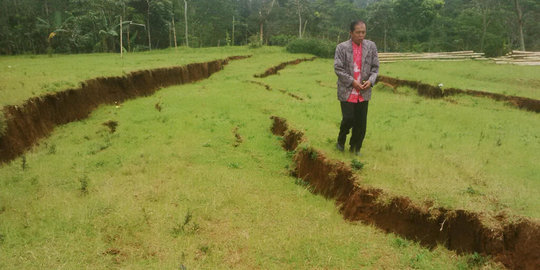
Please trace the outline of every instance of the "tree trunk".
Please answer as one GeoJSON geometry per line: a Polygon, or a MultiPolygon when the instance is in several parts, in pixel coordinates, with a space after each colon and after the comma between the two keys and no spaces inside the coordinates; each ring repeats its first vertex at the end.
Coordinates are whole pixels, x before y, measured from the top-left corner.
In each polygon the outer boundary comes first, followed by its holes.
{"type": "Polygon", "coordinates": [[[186,46],[189,47],[188,34],[188,28],[187,11],[187,2],[188,1],[184,0],[184,9],[185,25],[185,34],[186,46]]]}
{"type": "Polygon", "coordinates": [[[149,21],[150,17],[150,0],[146,0],[147,4],[147,26],[146,24],[147,29],[148,39],[148,45],[150,51],[152,49],[151,44],[151,40],[150,23],[149,21]]]}
{"type": "Polygon", "coordinates": [[[46,0],[44,2],[44,6],[47,19],[48,22],[49,13],[48,2],[47,0],[46,0]]]}
{"type": "Polygon", "coordinates": [[[259,30],[260,38],[260,42],[262,45],[263,39],[263,23],[265,22],[261,21],[260,22],[260,32],[259,30]]]}
{"type": "Polygon", "coordinates": [[[127,40],[128,50],[126,51],[130,52],[131,51],[130,44],[130,24],[128,24],[127,27],[127,40]]]}
{"type": "Polygon", "coordinates": [[[120,26],[119,24],[120,30],[120,52],[122,58],[123,56],[123,31],[122,27],[123,29],[122,20],[122,16],[120,16],[120,26]]]}
{"type": "Polygon", "coordinates": [[[483,52],[484,50],[484,43],[487,30],[487,10],[483,10],[482,14],[483,30],[480,45],[481,46],[480,51],[483,52]]]}
{"type": "Polygon", "coordinates": [[[297,1],[297,10],[299,21],[299,38],[302,38],[302,19],[301,15],[300,4],[298,0],[297,1]]]}
{"type": "Polygon", "coordinates": [[[232,28],[232,36],[231,43],[233,47],[235,44],[234,39],[235,41],[235,18],[233,15],[232,28]]]}
{"type": "Polygon", "coordinates": [[[384,52],[387,52],[387,29],[385,26],[384,31],[384,52]]]}
{"type": "Polygon", "coordinates": [[[302,36],[306,35],[305,34],[306,29],[308,21],[307,18],[304,22],[304,24],[302,32],[302,36]]]}
{"type": "Polygon", "coordinates": [[[176,50],[177,47],[177,40],[175,27],[174,16],[172,19],[172,25],[174,40],[174,46],[176,50]]]}
{"type": "Polygon", "coordinates": [[[519,4],[518,0],[514,0],[514,2],[518,19],[519,41],[520,39],[520,50],[525,51],[525,47],[523,31],[523,16],[521,8],[519,5],[519,4]]]}

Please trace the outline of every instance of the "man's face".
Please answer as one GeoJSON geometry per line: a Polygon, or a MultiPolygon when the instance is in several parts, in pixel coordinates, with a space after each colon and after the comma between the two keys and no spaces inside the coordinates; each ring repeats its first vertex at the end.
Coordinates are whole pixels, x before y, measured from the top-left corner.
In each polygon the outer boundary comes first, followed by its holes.
{"type": "Polygon", "coordinates": [[[361,44],[366,34],[366,25],[361,23],[360,23],[355,26],[354,31],[350,32],[351,37],[352,41],[356,43],[357,44],[361,44]]]}

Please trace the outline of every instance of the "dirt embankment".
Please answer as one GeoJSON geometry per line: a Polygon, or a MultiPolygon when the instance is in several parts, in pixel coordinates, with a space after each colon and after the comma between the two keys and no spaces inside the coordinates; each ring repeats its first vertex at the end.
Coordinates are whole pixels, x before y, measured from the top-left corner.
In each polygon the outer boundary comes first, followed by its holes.
{"type": "Polygon", "coordinates": [[[87,80],[78,88],[32,98],[26,101],[21,105],[13,105],[5,106],[2,110],[4,114],[7,127],[5,133],[0,139],[0,164],[12,160],[29,149],[41,138],[48,136],[56,126],[86,118],[96,108],[102,104],[113,104],[137,97],[151,95],[159,89],[167,86],[190,83],[207,78],[212,74],[219,71],[231,60],[242,59],[250,56],[234,56],[229,58],[202,63],[194,63],[183,66],[136,71],[121,77],[103,77],[87,80]]]}
{"type": "Polygon", "coordinates": [[[254,75],[254,77],[259,78],[263,78],[272,75],[278,74],[278,71],[283,69],[288,65],[296,65],[302,62],[307,61],[312,61],[316,59],[318,57],[311,57],[313,58],[308,58],[298,59],[286,62],[281,63],[268,69],[263,73],[254,75]]]}
{"type": "MultiPolygon", "coordinates": [[[[391,196],[380,189],[360,186],[357,181],[357,177],[349,166],[342,162],[330,160],[322,153],[313,149],[297,149],[294,157],[295,167],[294,174],[310,184],[314,193],[320,194],[329,199],[334,199],[345,219],[375,225],[387,232],[392,232],[430,247],[440,244],[460,253],[469,253],[476,252],[490,256],[497,261],[501,262],[507,267],[513,269],[540,269],[540,225],[537,221],[533,221],[525,218],[513,219],[518,221],[510,222],[506,217],[492,217],[463,210],[452,210],[415,204],[408,197],[391,196]]],[[[273,116],[273,125],[271,129],[275,135],[284,136],[283,147],[289,151],[294,150],[291,145],[297,146],[303,139],[301,135],[289,135],[302,133],[290,129],[285,119],[273,116]],[[284,143],[289,140],[297,140],[294,144],[284,143]]]]}
{"type": "Polygon", "coordinates": [[[445,88],[444,91],[440,87],[434,86],[416,81],[399,79],[381,75],[379,75],[377,80],[393,87],[406,86],[417,89],[419,95],[420,95],[432,98],[440,98],[460,94],[464,94],[479,97],[485,97],[500,101],[505,101],[521,109],[537,112],[540,112],[540,100],[530,98],[506,95],[474,90],[465,90],[454,88],[445,88]]]}

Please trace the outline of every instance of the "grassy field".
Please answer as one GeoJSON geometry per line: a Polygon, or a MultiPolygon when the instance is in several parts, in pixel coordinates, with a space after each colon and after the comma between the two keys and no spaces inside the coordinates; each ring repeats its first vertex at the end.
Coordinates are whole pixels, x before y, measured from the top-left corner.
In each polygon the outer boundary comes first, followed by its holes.
{"type": "Polygon", "coordinates": [[[91,54],[69,55],[55,55],[51,57],[44,55],[0,56],[0,106],[19,104],[30,97],[77,87],[81,81],[102,76],[121,76],[132,71],[144,69],[183,65],[195,62],[203,62],[224,58],[228,56],[250,53],[247,49],[239,47],[229,47],[197,49],[181,47],[176,50],[173,49],[127,54],[122,58],[117,54],[91,54]]]}
{"type": "MultiPolygon", "coordinates": [[[[60,127],[31,152],[0,168],[0,269],[75,268],[98,268],[161,269],[165,268],[210,269],[221,268],[262,269],[463,269],[478,268],[495,269],[499,266],[475,254],[459,256],[441,247],[430,250],[391,234],[386,234],[372,227],[344,221],[333,202],[312,194],[297,180],[289,176],[290,156],[281,148],[278,138],[270,133],[270,115],[284,116],[296,128],[304,130],[309,144],[324,151],[330,157],[350,162],[353,157],[333,150],[340,118],[331,60],[318,60],[289,67],[276,76],[255,79],[251,76],[281,62],[306,56],[286,54],[279,47],[253,50],[235,48],[191,50],[186,53],[167,51],[130,55],[132,70],[171,65],[171,55],[198,62],[238,54],[254,54],[252,58],[232,62],[222,71],[201,82],[163,89],[152,96],[125,102],[120,107],[102,106],[87,119],[60,127]],[[117,131],[111,134],[103,122],[118,121],[117,131]],[[275,90],[268,91],[248,80],[256,80],[272,85],[275,90]],[[304,98],[301,102],[279,91],[284,89],[304,98]],[[146,65],[147,58],[169,59],[146,65]],[[235,131],[242,139],[238,147],[235,131]],[[159,101],[162,111],[153,109],[159,101]]],[[[419,97],[407,89],[399,89],[399,95],[384,87],[376,87],[371,105],[363,159],[364,169],[358,172],[363,182],[418,201],[431,201],[436,205],[497,213],[501,211],[535,217],[540,217],[539,192],[539,116],[489,100],[460,96],[445,100],[430,100],[419,97]]],[[[116,55],[64,56],[77,63],[83,62],[101,76],[109,68],[119,76],[120,70],[100,65],[117,61],[116,55]]],[[[94,76],[87,70],[74,72],[67,67],[56,71],[54,80],[77,84],[77,80],[94,76]]],[[[32,94],[26,86],[37,83],[27,82],[8,104],[17,103],[32,94]]],[[[41,57],[3,57],[2,63],[17,61],[22,66],[41,57]]],[[[53,69],[35,67],[33,73],[49,72],[53,69]]],[[[8,79],[13,86],[21,83],[8,79]]],[[[25,77],[17,73],[12,78],[25,77]]]]}
{"type": "Polygon", "coordinates": [[[540,99],[540,66],[497,65],[490,61],[477,61],[470,60],[466,61],[406,61],[390,63],[386,63],[381,66],[381,74],[402,79],[417,80],[434,85],[441,83],[446,87],[451,87],[463,89],[470,89],[496,93],[540,99]]]}
{"type": "MultiPolygon", "coordinates": [[[[479,212],[517,214],[536,218],[540,218],[540,199],[537,195],[540,187],[540,116],[535,113],[518,110],[501,102],[467,96],[459,96],[443,99],[428,99],[417,96],[412,89],[399,88],[397,93],[382,85],[378,85],[374,91],[368,114],[368,126],[362,160],[366,166],[359,173],[364,184],[381,187],[394,194],[406,195],[417,201],[444,207],[466,209],[479,212]]],[[[279,108],[282,116],[286,118],[297,128],[305,131],[310,144],[316,148],[323,149],[330,157],[350,163],[353,157],[334,150],[340,120],[340,109],[333,86],[335,79],[332,68],[332,60],[320,60],[288,68],[278,76],[270,77],[265,81],[275,88],[285,88],[300,96],[308,97],[308,101],[291,106],[285,104],[279,108]]],[[[469,63],[462,63],[464,68],[469,63]]],[[[515,66],[505,66],[510,69],[515,66]]]]}

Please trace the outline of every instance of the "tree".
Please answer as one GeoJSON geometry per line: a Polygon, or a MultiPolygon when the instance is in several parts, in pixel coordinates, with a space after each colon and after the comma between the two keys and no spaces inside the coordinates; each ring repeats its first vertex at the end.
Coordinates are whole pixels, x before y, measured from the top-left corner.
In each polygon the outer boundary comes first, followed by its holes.
{"type": "Polygon", "coordinates": [[[259,32],[260,40],[261,44],[263,42],[264,30],[264,25],[268,18],[276,2],[276,0],[259,0],[261,1],[260,6],[258,13],[259,32]]]}
{"type": "Polygon", "coordinates": [[[187,10],[188,6],[187,5],[187,0],[184,0],[184,10],[185,28],[185,38],[186,46],[189,47],[188,31],[188,27],[187,10]]]}
{"type": "Polygon", "coordinates": [[[520,48],[523,51],[525,51],[525,43],[523,33],[523,14],[518,0],[514,0],[515,9],[517,17],[518,27],[519,34],[520,48]]]}

